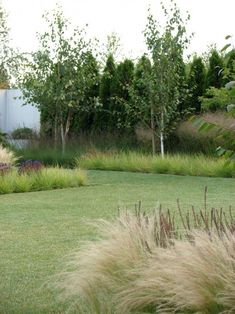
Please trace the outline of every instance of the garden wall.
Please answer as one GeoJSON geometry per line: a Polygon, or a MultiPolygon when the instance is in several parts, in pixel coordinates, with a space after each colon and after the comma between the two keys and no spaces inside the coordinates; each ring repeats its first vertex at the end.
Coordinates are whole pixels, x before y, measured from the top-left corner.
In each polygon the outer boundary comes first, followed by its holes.
{"type": "Polygon", "coordinates": [[[21,91],[17,89],[2,89],[0,92],[0,131],[7,133],[11,133],[15,129],[21,127],[28,127],[38,131],[40,128],[40,113],[36,108],[29,104],[23,106],[23,100],[18,98],[22,95],[21,91]]]}

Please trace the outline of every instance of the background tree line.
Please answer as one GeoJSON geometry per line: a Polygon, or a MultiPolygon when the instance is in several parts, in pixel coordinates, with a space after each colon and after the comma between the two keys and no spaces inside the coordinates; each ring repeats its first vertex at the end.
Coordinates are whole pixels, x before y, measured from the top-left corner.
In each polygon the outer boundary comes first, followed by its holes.
{"type": "Polygon", "coordinates": [[[185,119],[188,113],[199,113],[205,109],[213,110],[225,108],[218,104],[217,95],[224,105],[230,98],[223,96],[228,92],[222,88],[233,78],[235,50],[225,51],[219,51],[215,48],[211,48],[206,57],[194,55],[190,61],[185,61],[183,55],[189,41],[186,30],[187,18],[184,22],[179,11],[173,1],[172,8],[168,10],[162,5],[166,20],[164,28],[159,26],[153,15],[149,12],[145,33],[145,39],[148,52],[135,61],[125,58],[120,61],[116,56],[115,51],[118,41],[117,36],[110,37],[109,49],[101,56],[106,58],[104,64],[100,61],[100,54],[95,48],[94,43],[88,38],[84,29],[72,28],[69,22],[64,16],[60,6],[50,14],[46,14],[44,18],[48,26],[48,30],[38,36],[39,50],[28,55],[15,53],[9,47],[9,37],[4,10],[0,11],[2,33],[1,44],[3,53],[0,65],[0,82],[2,87],[10,87],[10,72],[15,74],[17,86],[22,89],[25,102],[36,104],[41,113],[42,135],[54,138],[55,146],[60,141],[64,150],[68,138],[84,132],[134,133],[136,126],[140,125],[151,130],[152,134],[152,147],[155,154],[156,136],[160,139],[162,155],[164,152],[164,141],[176,126],[179,121],[185,119]]]}
{"type": "MultiPolygon", "coordinates": [[[[147,75],[148,68],[151,64],[149,59],[145,54],[135,62],[129,59],[125,59],[120,62],[114,59],[114,55],[109,55],[103,69],[99,65],[98,60],[91,54],[89,62],[89,70],[96,78],[96,84],[93,84],[86,92],[85,99],[96,97],[102,106],[94,112],[85,112],[82,115],[78,114],[75,115],[72,123],[71,132],[75,134],[81,130],[85,131],[89,130],[114,132],[120,130],[120,131],[129,129],[132,130],[138,121],[138,118],[129,117],[127,104],[132,104],[133,98],[130,87],[137,89],[140,98],[145,99],[147,95],[142,82],[143,78],[147,75]]],[[[228,60],[226,55],[222,55],[218,50],[214,49],[209,52],[208,60],[204,60],[203,57],[195,55],[191,62],[182,62],[182,76],[181,78],[188,89],[188,96],[180,104],[178,108],[179,112],[185,109],[189,109],[199,114],[202,110],[200,96],[206,96],[206,92],[210,87],[221,88],[230,81],[230,78],[223,78],[222,69],[227,66],[231,67],[232,61],[235,61],[235,49],[228,60]]],[[[44,131],[50,133],[50,119],[46,113],[42,117],[42,123],[49,124],[44,131]]]]}

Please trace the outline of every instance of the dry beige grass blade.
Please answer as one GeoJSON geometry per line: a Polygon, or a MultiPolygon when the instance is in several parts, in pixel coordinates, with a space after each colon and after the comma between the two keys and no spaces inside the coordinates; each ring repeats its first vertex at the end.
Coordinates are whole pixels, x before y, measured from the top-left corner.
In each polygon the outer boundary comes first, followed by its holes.
{"type": "Polygon", "coordinates": [[[230,230],[223,227],[223,231],[214,228],[206,231],[199,230],[195,231],[183,230],[182,240],[174,230],[169,211],[165,216],[161,211],[146,215],[138,210],[135,214],[128,212],[122,213],[120,217],[113,221],[106,221],[102,220],[98,222],[98,230],[101,237],[99,241],[91,241],[83,245],[81,249],[73,258],[73,271],[69,272],[64,275],[62,286],[67,296],[75,296],[85,307],[80,312],[97,313],[113,313],[117,314],[126,313],[199,313],[233,313],[235,306],[235,236],[230,230]]]}
{"type": "Polygon", "coordinates": [[[92,241],[85,243],[76,255],[74,255],[72,264],[75,270],[65,275],[65,280],[62,286],[67,296],[79,295],[85,300],[92,313],[103,313],[104,299],[106,299],[106,311],[113,312],[116,301],[114,296],[122,290],[127,284],[135,279],[132,272],[136,264],[147,259],[156,245],[155,240],[155,217],[147,221],[144,215],[136,216],[134,214],[124,213],[119,219],[113,222],[109,222],[102,220],[98,221],[98,230],[103,239],[97,242],[92,241]]]}
{"type": "Polygon", "coordinates": [[[192,234],[194,242],[180,240],[176,240],[174,246],[163,249],[157,247],[152,257],[144,267],[134,270],[139,274],[139,278],[128,287],[122,291],[119,297],[118,313],[131,313],[140,312],[147,308],[157,309],[157,313],[212,313],[233,313],[235,306],[234,290],[235,288],[235,257],[234,253],[235,237],[231,234],[227,237],[222,238],[216,233],[209,235],[206,232],[198,231],[192,234]]]}

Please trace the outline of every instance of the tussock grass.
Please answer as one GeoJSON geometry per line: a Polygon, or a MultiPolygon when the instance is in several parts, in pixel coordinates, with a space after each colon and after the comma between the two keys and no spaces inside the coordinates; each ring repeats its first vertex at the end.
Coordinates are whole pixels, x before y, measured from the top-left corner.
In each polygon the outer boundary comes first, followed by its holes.
{"type": "Polygon", "coordinates": [[[0,194],[14,193],[35,191],[56,189],[70,187],[75,187],[82,186],[86,184],[86,173],[78,168],[72,170],[64,169],[58,167],[56,168],[44,168],[37,172],[32,171],[31,173],[27,174],[18,174],[17,170],[14,169],[5,175],[1,176],[0,185],[0,194]]]}
{"type": "Polygon", "coordinates": [[[0,163],[4,163],[9,165],[13,165],[18,159],[15,155],[14,152],[13,152],[7,148],[2,147],[0,143],[0,163]]]}
{"type": "MultiPolygon", "coordinates": [[[[73,259],[69,266],[71,270],[60,277],[60,287],[64,291],[63,295],[76,300],[77,312],[82,313],[113,313],[117,314],[130,313],[234,313],[235,307],[235,248],[234,222],[233,217],[228,218],[223,211],[211,210],[200,211],[203,229],[192,229],[186,225],[179,230],[171,213],[164,213],[160,210],[147,215],[139,211],[135,214],[128,212],[123,213],[114,221],[99,220],[96,224],[100,235],[99,240],[84,243],[78,253],[74,254],[73,259]]],[[[197,227],[198,217],[190,217],[197,227]]],[[[181,216],[183,226],[187,217],[181,216]]]]}
{"type": "Polygon", "coordinates": [[[163,174],[185,175],[196,176],[221,177],[235,177],[235,165],[226,163],[226,161],[222,159],[216,159],[211,157],[207,157],[203,155],[183,155],[179,154],[173,155],[167,155],[164,159],[159,156],[154,157],[137,153],[108,153],[95,152],[97,153],[87,154],[77,159],[77,163],[80,167],[88,169],[101,170],[131,171],[134,172],[147,172],[163,174]]]}
{"type": "Polygon", "coordinates": [[[235,308],[235,300],[234,296],[235,288],[235,272],[234,270],[235,258],[234,252],[235,236],[229,233],[229,237],[220,237],[214,232],[210,235],[204,231],[197,231],[190,233],[193,238],[193,243],[187,240],[175,240],[174,245],[164,249],[157,247],[152,253],[151,258],[146,261],[146,265],[141,265],[133,269],[133,278],[136,274],[136,279],[123,289],[118,295],[120,302],[117,309],[117,313],[143,313],[146,309],[150,309],[150,313],[233,313],[235,308]]]}

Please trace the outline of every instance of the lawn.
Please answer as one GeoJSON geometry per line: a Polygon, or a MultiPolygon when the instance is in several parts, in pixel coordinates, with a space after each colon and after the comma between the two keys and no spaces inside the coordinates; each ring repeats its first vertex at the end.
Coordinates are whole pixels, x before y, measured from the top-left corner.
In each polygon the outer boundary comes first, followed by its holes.
{"type": "Polygon", "coordinates": [[[193,204],[197,206],[203,206],[203,187],[208,186],[208,205],[226,208],[230,205],[235,205],[235,179],[162,175],[135,173],[99,171],[88,171],[89,182],[88,186],[70,189],[4,195],[0,196],[0,277],[0,313],[65,313],[68,306],[62,300],[58,300],[56,294],[46,283],[54,281],[53,276],[63,270],[63,264],[66,256],[78,247],[80,240],[96,237],[94,231],[83,222],[87,219],[113,217],[117,212],[117,206],[133,208],[138,201],[142,201],[142,207],[149,209],[155,207],[160,203],[165,207],[176,208],[176,200],[179,196],[184,209],[193,204]]]}

